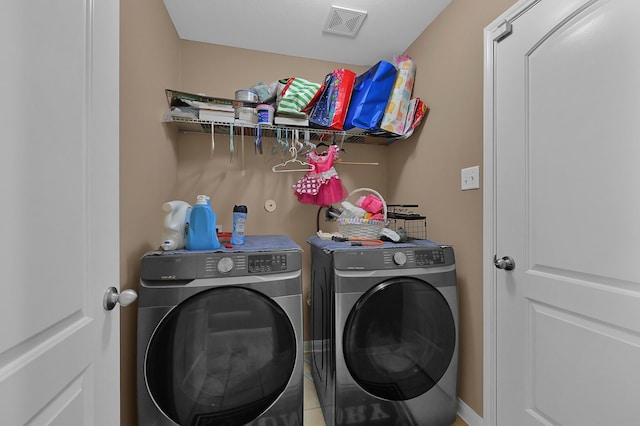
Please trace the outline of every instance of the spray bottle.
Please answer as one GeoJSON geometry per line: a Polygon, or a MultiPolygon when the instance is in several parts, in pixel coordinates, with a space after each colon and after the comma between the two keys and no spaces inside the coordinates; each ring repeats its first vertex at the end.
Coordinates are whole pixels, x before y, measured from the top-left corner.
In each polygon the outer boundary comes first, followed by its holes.
{"type": "Polygon", "coordinates": [[[242,205],[235,205],[233,211],[233,230],[230,243],[233,245],[243,245],[245,240],[245,230],[247,214],[248,211],[246,206],[242,205]]]}
{"type": "Polygon", "coordinates": [[[189,216],[192,206],[186,202],[178,200],[163,203],[162,209],[165,214],[163,225],[162,243],[159,247],[163,250],[176,250],[183,249],[186,243],[185,226],[189,216]]]}

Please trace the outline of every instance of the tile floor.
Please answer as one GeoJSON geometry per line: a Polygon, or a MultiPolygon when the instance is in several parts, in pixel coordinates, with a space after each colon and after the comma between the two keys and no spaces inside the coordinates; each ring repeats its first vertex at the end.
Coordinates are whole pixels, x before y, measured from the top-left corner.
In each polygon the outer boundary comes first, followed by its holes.
{"type": "MultiPolygon", "coordinates": [[[[312,379],[309,360],[309,354],[305,352],[304,379],[304,394],[303,405],[304,409],[303,418],[303,422],[304,426],[326,426],[312,379]]],[[[461,419],[458,416],[456,420],[451,426],[467,426],[467,424],[461,419]]]]}
{"type": "Polygon", "coordinates": [[[303,390],[304,394],[303,405],[304,410],[303,415],[303,422],[304,426],[326,426],[323,416],[312,378],[309,360],[309,354],[305,352],[304,379],[304,386],[303,390]]]}

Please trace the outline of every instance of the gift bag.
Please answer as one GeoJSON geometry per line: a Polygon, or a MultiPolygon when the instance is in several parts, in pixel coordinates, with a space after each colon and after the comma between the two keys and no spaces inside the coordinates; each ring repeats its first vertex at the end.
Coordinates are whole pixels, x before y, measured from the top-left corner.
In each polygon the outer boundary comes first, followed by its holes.
{"type": "Polygon", "coordinates": [[[397,71],[394,65],[385,61],[380,61],[363,74],[356,77],[353,90],[352,95],[344,125],[344,131],[356,127],[366,130],[377,130],[383,117],[386,105],[396,77],[397,71]]]}
{"type": "Polygon", "coordinates": [[[403,132],[402,139],[406,139],[412,135],[415,129],[420,123],[426,112],[428,107],[420,98],[412,98],[409,103],[409,106],[407,114],[407,120],[406,120],[403,132]]]}
{"type": "Polygon", "coordinates": [[[317,98],[320,94],[321,84],[310,82],[301,78],[294,77],[287,79],[278,99],[276,112],[306,118],[307,112],[311,109],[317,98]]]}
{"type": "Polygon", "coordinates": [[[414,83],[416,69],[413,60],[408,56],[402,56],[394,59],[395,64],[398,71],[393,88],[390,95],[380,126],[381,129],[397,135],[403,135],[412,92],[414,83]]]}
{"type": "Polygon", "coordinates": [[[318,126],[334,130],[343,130],[344,123],[349,105],[356,76],[353,71],[346,69],[336,69],[326,76],[324,83],[324,88],[313,108],[309,117],[309,122],[318,126]]]}

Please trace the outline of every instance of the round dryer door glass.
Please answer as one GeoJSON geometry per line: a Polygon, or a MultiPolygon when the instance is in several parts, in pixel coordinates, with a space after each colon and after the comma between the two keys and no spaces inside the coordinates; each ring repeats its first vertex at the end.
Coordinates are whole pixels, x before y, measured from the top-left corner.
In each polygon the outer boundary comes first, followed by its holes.
{"type": "Polygon", "coordinates": [[[447,302],[438,290],[426,282],[408,277],[390,279],[372,288],[359,299],[347,318],[343,339],[343,351],[346,364],[354,380],[365,390],[378,397],[393,400],[406,400],[419,396],[435,386],[445,373],[452,359],[454,352],[456,337],[454,318],[447,302]]]}
{"type": "Polygon", "coordinates": [[[294,368],[296,353],[295,332],[287,315],[274,301],[255,291],[237,287],[223,287],[205,291],[188,299],[170,311],[157,328],[147,348],[145,363],[145,378],[152,398],[165,415],[179,425],[193,425],[216,424],[241,425],[252,421],[268,408],[285,389],[294,368]]]}

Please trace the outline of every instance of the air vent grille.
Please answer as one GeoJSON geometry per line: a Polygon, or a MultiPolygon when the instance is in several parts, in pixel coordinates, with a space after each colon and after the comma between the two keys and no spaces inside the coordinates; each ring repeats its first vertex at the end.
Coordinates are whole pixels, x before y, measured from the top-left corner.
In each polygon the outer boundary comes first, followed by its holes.
{"type": "Polygon", "coordinates": [[[323,30],[324,32],[347,36],[354,37],[357,33],[366,17],[367,12],[340,7],[333,5],[331,9],[323,30]]]}

